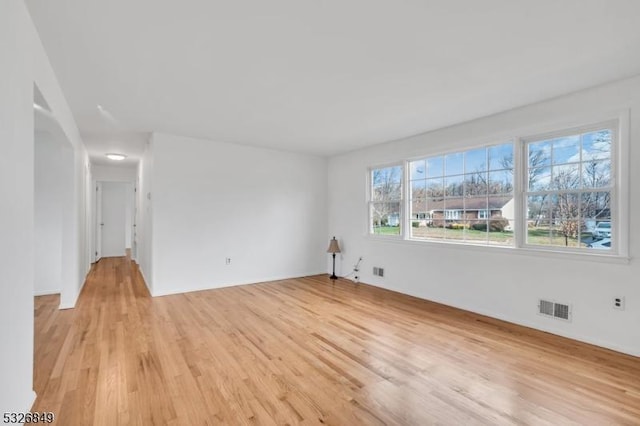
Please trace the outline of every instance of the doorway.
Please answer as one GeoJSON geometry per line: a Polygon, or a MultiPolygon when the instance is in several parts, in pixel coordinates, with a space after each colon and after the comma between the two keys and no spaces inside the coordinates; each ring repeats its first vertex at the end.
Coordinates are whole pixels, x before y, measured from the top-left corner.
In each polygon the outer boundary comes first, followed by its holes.
{"type": "Polygon", "coordinates": [[[96,216],[95,240],[95,262],[104,257],[118,257],[126,255],[127,249],[131,249],[134,223],[133,217],[134,213],[134,196],[132,183],[124,182],[98,181],[96,187],[95,212],[96,216]]]}
{"type": "Polygon", "coordinates": [[[60,303],[61,309],[71,298],[75,299],[73,290],[77,282],[77,260],[74,255],[77,251],[74,189],[74,150],[38,89],[34,86],[34,243],[36,261],[34,267],[34,295],[61,294],[60,303]]]}

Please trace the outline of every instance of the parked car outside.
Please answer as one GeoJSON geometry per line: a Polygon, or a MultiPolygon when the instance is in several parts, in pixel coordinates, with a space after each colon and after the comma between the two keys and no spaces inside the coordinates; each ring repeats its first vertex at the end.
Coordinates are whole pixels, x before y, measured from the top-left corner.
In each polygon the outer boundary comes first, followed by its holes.
{"type": "Polygon", "coordinates": [[[608,222],[599,222],[594,229],[592,234],[594,239],[610,238],[611,236],[611,222],[607,221],[608,222]]]}
{"type": "Polygon", "coordinates": [[[611,239],[609,238],[603,238],[603,239],[596,241],[593,242],[587,245],[588,248],[590,248],[608,250],[611,248],[611,239]]]}

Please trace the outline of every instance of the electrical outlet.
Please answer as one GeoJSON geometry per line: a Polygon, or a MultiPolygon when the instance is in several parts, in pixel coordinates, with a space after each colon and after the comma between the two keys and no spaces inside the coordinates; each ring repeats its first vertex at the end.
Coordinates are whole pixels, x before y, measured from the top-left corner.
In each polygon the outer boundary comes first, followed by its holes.
{"type": "Polygon", "coordinates": [[[225,258],[225,263],[226,265],[230,265],[231,263],[231,258],[225,258]]]}
{"type": "Polygon", "coordinates": [[[624,296],[618,296],[613,298],[613,308],[619,310],[624,310],[625,308],[625,300],[624,296]]]}

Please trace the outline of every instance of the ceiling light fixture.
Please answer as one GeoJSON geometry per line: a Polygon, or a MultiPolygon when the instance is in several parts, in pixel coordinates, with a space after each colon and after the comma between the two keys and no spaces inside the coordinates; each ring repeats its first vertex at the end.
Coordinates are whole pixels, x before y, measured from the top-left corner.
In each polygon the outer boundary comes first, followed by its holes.
{"type": "Polygon", "coordinates": [[[124,160],[127,156],[123,154],[113,153],[110,153],[106,154],[107,157],[108,158],[115,161],[120,161],[124,160]]]}

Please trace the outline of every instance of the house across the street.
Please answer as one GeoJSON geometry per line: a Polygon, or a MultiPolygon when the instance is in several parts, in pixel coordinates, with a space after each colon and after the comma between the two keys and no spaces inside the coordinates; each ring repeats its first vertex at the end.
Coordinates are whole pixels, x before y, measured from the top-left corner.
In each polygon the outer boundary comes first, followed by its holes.
{"type": "Polygon", "coordinates": [[[428,226],[441,227],[456,223],[470,226],[479,223],[483,223],[489,220],[507,219],[509,223],[506,229],[513,229],[514,203],[512,195],[491,195],[487,196],[481,196],[446,198],[441,197],[424,200],[413,200],[412,205],[412,223],[416,223],[420,226],[428,226]]]}

